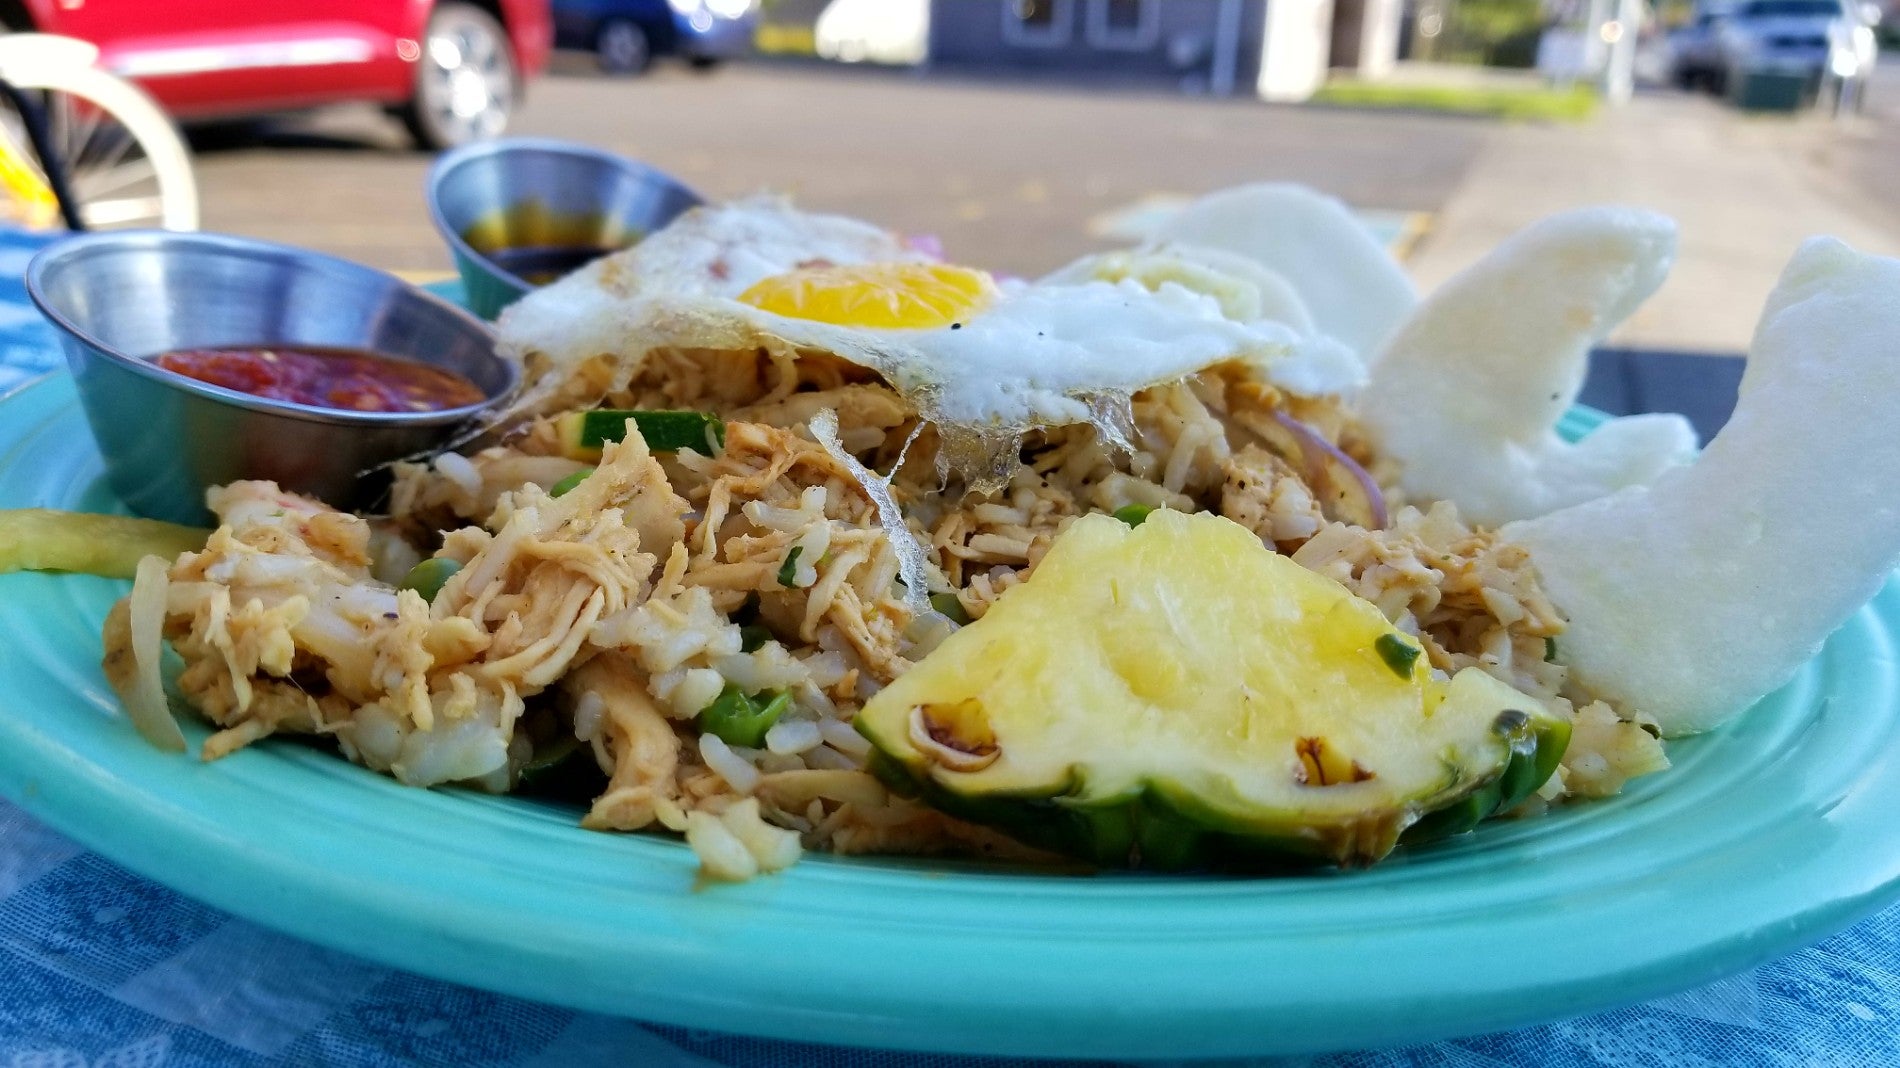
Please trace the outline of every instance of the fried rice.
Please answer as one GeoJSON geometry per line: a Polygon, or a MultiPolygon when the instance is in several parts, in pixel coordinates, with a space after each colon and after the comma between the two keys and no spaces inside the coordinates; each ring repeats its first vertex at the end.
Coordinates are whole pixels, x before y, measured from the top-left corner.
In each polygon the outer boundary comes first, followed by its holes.
{"type": "MultiPolygon", "coordinates": [[[[1668,766],[1657,732],[1638,709],[1614,709],[1577,688],[1549,654],[1565,629],[1525,551],[1461,520],[1450,503],[1393,504],[1384,528],[1360,526],[1262,430],[1278,415],[1296,420],[1376,473],[1386,469],[1338,398],[1288,395],[1233,364],[1134,393],[1125,448],[1098,424],[1029,430],[1006,485],[982,493],[936,463],[941,441],[905,396],[865,369],[826,353],[667,348],[647,353],[627,382],[606,359],[578,369],[536,416],[492,435],[484,445],[397,467],[389,516],[366,521],[254,482],[212,492],[222,526],[203,552],[180,558],[165,590],[164,633],[186,662],[182,690],[219,729],[204,749],[213,758],[280,732],[331,736],[348,758],[416,785],[458,782],[500,792],[520,787],[535,758],[533,737],[572,736],[601,774],[581,823],[604,832],[662,828],[684,834],[711,875],[737,879],[787,866],[806,848],[841,853],[1031,855],[1008,838],[894,794],[866,769],[869,744],[851,725],[864,702],[1028,576],[1076,517],[1136,505],[1222,514],[1304,567],[1339,581],[1419,640],[1436,670],[1477,667],[1575,721],[1560,771],[1520,811],[1617,792],[1627,780],[1668,766]],[[633,427],[577,488],[557,498],[548,490],[587,465],[562,455],[555,427],[561,413],[589,408],[707,410],[726,422],[719,454],[650,452],[633,427]],[[788,692],[792,704],[753,749],[700,730],[696,715],[726,689],[788,692]],[[434,602],[391,586],[409,565],[431,553],[463,564],[434,602]],[[885,493],[900,521],[879,513],[885,493]]],[[[109,653],[132,640],[122,615],[108,630],[109,653]]]]}

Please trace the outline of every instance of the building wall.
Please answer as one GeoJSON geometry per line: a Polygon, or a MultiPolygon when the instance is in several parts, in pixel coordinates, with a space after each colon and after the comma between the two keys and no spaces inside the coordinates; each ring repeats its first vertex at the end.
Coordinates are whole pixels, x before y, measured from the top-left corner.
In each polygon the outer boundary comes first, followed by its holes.
{"type": "Polygon", "coordinates": [[[1403,0],[1333,0],[1332,35],[1329,64],[1332,68],[1348,70],[1362,78],[1380,78],[1390,73],[1397,59],[1400,46],[1403,0]]]}
{"type": "Polygon", "coordinates": [[[1333,0],[1272,0],[1269,6],[1261,52],[1261,69],[1256,83],[1258,95],[1263,99],[1282,102],[1296,102],[1308,99],[1323,83],[1328,67],[1333,29],[1333,0]]]}
{"type": "Polygon", "coordinates": [[[1256,82],[1266,0],[1142,0],[1127,6],[1113,5],[1110,0],[937,0],[931,5],[930,64],[935,69],[1059,74],[1104,80],[1177,86],[1192,91],[1213,91],[1248,92],[1256,82]],[[1110,12],[1139,10],[1138,25],[1119,29],[1109,22],[1110,12]],[[1027,7],[1048,12],[1047,24],[1025,24],[1012,14],[1027,7]],[[1231,40],[1223,60],[1221,44],[1231,40]]]}

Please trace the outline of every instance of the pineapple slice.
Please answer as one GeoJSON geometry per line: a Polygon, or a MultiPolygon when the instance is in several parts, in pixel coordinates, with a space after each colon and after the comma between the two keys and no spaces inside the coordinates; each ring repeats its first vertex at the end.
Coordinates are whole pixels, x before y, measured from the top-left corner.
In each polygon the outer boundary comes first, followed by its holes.
{"type": "Polygon", "coordinates": [[[1523,800],[1552,774],[1569,738],[1569,721],[1479,670],[1466,670],[1449,680],[1433,676],[1413,639],[1394,629],[1373,605],[1268,549],[1244,528],[1218,516],[1156,511],[1134,529],[1104,514],[1084,517],[1065,530],[1031,578],[872,699],[855,722],[875,748],[873,767],[889,782],[954,815],[1000,828],[1028,843],[1105,864],[1168,868],[1298,858],[1358,866],[1384,857],[1407,828],[1434,813],[1421,832],[1456,833],[1523,800]]]}

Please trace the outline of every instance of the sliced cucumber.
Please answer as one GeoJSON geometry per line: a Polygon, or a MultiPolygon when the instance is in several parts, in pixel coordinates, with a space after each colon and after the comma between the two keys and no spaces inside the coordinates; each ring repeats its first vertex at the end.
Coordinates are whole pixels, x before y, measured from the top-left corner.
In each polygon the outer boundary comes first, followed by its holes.
{"type": "Polygon", "coordinates": [[[563,455],[584,462],[599,461],[604,445],[625,438],[627,420],[633,420],[650,450],[656,452],[673,452],[689,450],[710,456],[720,453],[725,444],[725,423],[716,415],[708,412],[663,410],[649,411],[599,409],[562,415],[555,424],[563,455]]]}

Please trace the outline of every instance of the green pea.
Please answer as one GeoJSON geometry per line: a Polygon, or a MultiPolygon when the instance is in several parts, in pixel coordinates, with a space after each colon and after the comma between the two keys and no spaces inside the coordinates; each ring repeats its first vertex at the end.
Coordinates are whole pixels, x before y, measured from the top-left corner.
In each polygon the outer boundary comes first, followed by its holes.
{"type": "Polygon", "coordinates": [[[461,562],[448,558],[432,558],[423,561],[411,569],[401,582],[399,588],[413,590],[422,595],[425,600],[432,602],[449,579],[459,572],[463,566],[461,562]]]}

